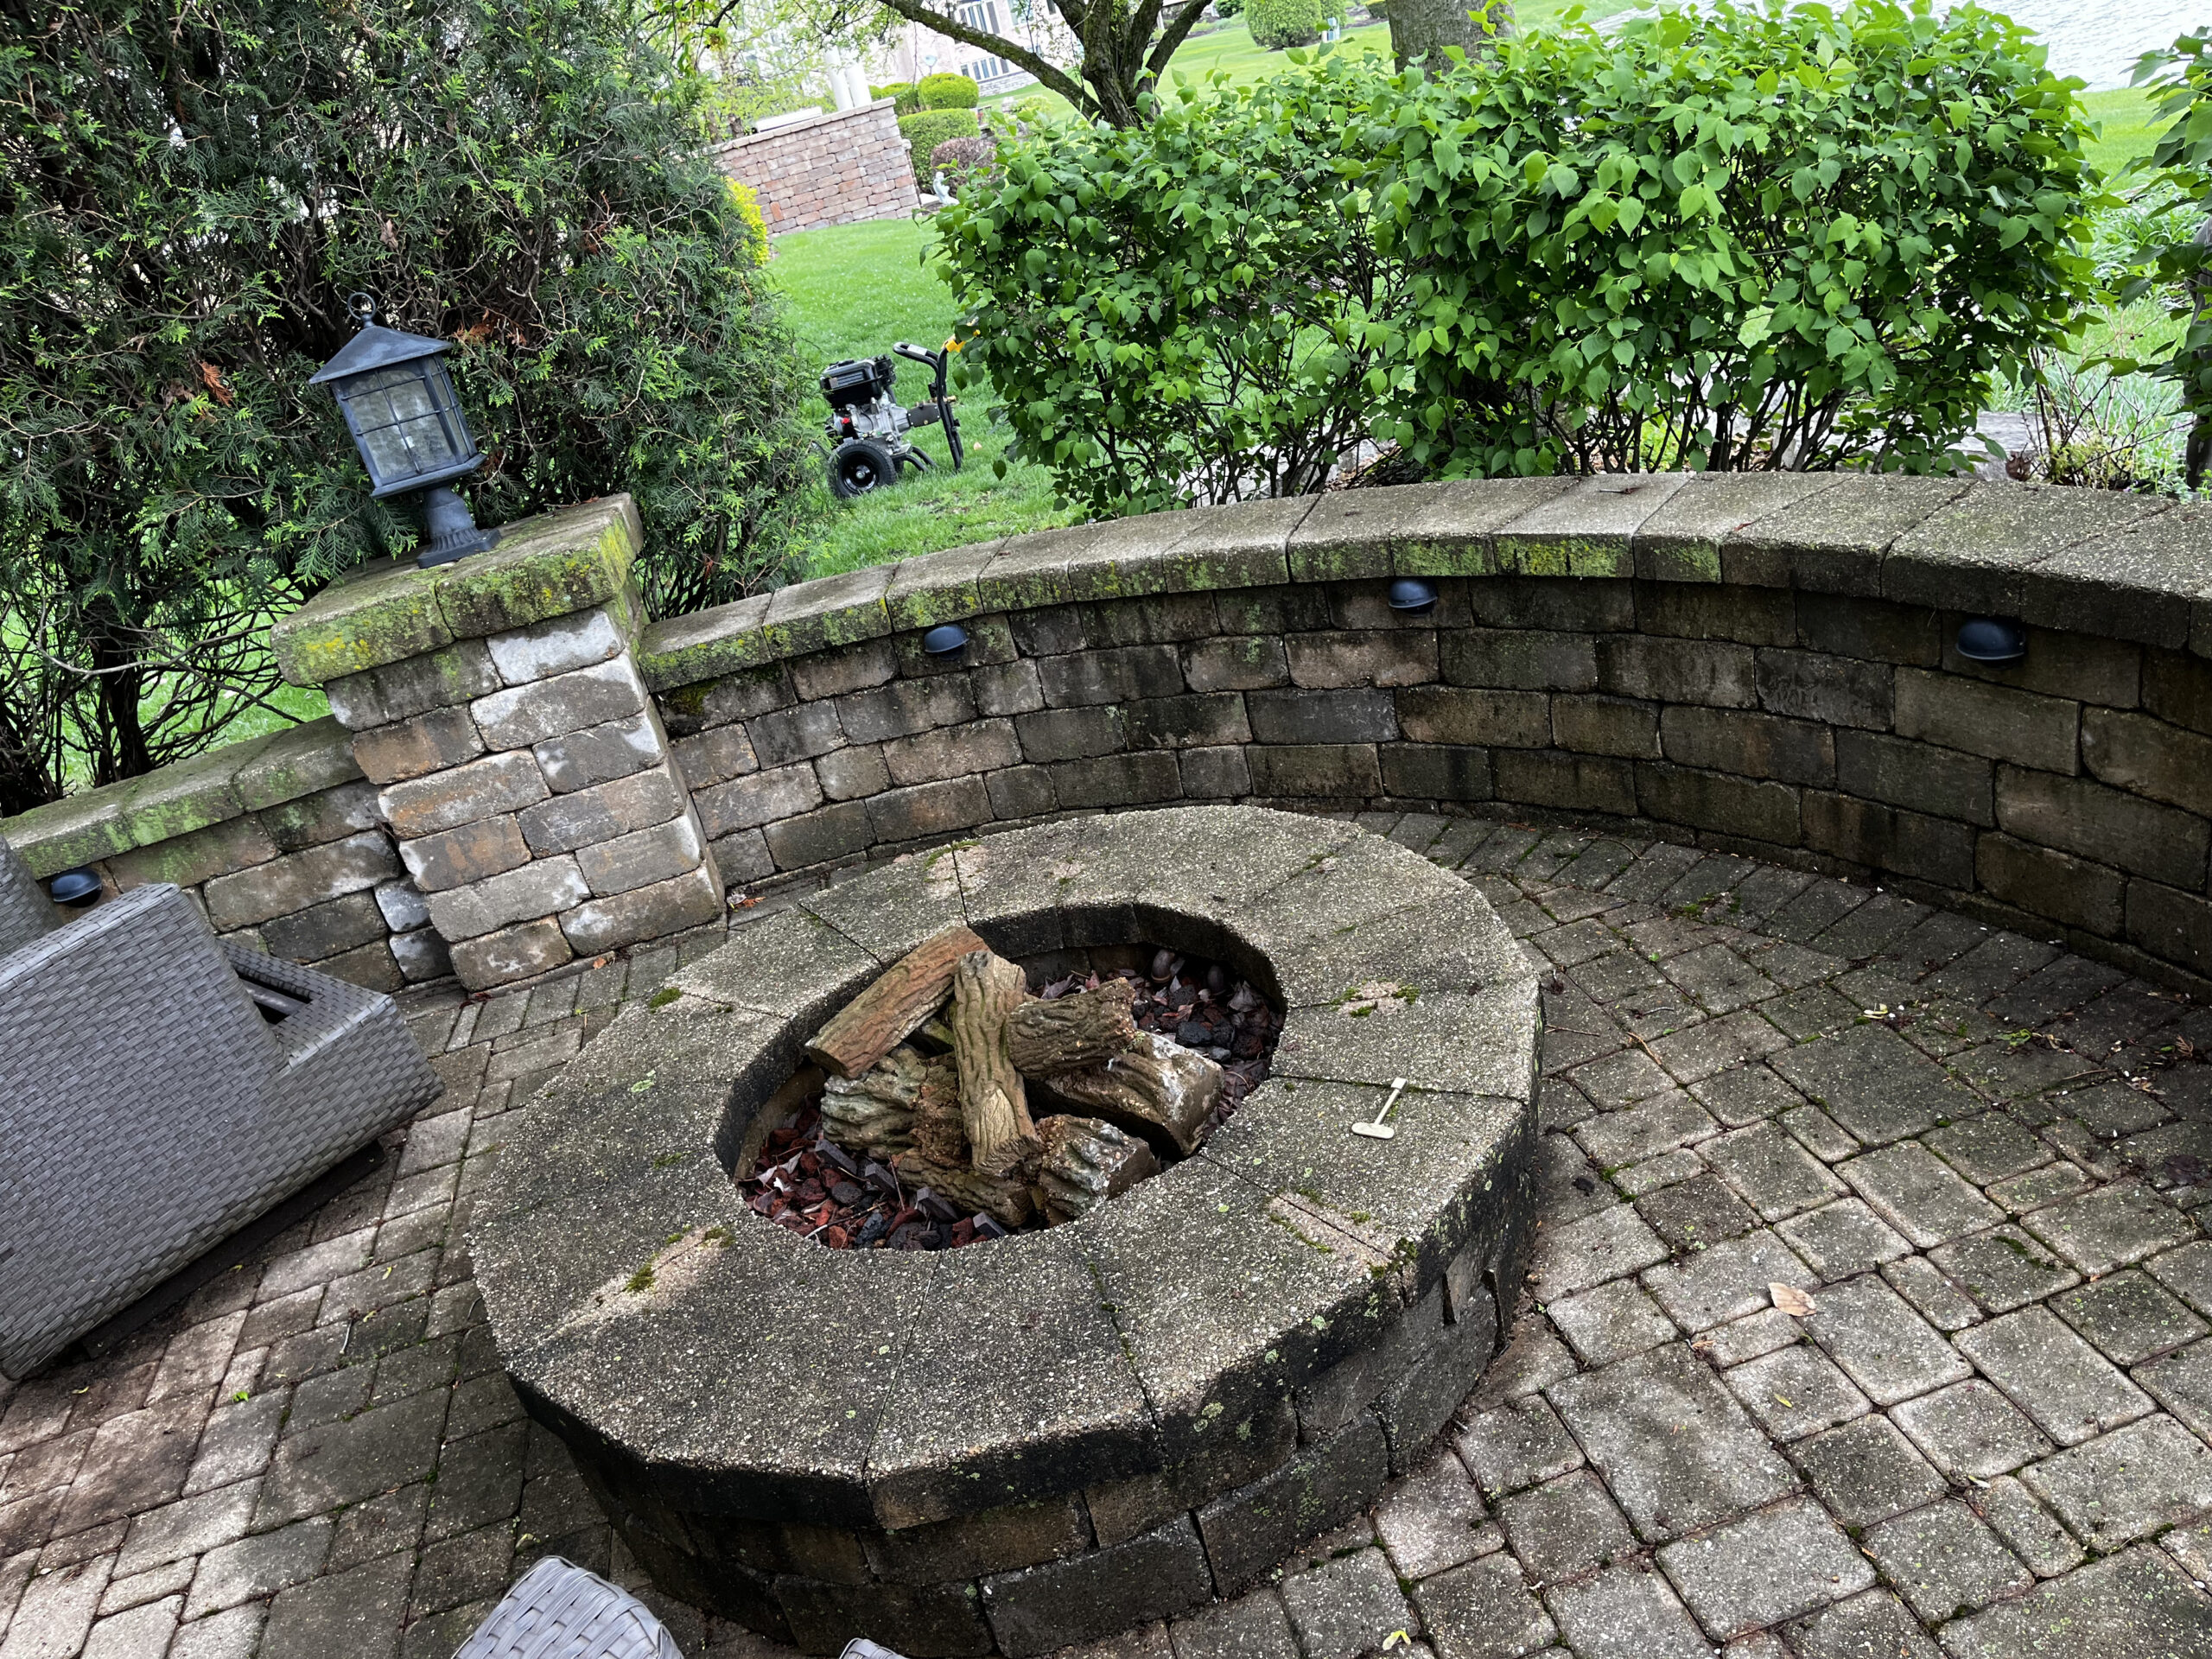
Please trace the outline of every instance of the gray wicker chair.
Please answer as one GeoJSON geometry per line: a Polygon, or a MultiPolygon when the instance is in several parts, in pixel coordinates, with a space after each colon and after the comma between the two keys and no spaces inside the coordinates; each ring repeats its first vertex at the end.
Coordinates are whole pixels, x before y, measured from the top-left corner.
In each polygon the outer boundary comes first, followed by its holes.
{"type": "Polygon", "coordinates": [[[455,1655],[454,1659],[683,1659],[671,1634],[640,1601],[601,1578],[556,1555],[539,1560],[514,1586],[455,1655]]]}
{"type": "Polygon", "coordinates": [[[0,837],[0,960],[60,925],[60,915],[19,856],[0,837]]]}
{"type": "Polygon", "coordinates": [[[63,923],[3,839],[0,842],[0,1373],[19,1379],[434,1099],[442,1087],[388,997],[217,939],[190,899],[168,884],[143,886],[63,923]]]}

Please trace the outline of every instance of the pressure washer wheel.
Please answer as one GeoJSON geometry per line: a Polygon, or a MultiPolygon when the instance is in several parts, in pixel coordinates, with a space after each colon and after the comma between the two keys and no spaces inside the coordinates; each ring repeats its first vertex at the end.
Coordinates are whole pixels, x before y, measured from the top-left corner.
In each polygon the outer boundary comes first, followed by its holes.
{"type": "Polygon", "coordinates": [[[834,495],[841,499],[853,499],[896,481],[896,464],[889,450],[867,439],[850,439],[838,444],[827,462],[829,484],[834,495]]]}

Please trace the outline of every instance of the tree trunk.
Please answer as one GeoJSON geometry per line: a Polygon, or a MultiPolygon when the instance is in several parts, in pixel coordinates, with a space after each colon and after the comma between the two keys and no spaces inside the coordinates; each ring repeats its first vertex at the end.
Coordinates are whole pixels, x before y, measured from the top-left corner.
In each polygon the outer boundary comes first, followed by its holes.
{"type": "Polygon", "coordinates": [[[1056,1116],[1042,1122],[1039,1131],[1044,1147],[1038,1179],[1048,1221],[1055,1224],[1079,1218],[1107,1198],[1117,1195],[1159,1170],[1158,1161],[1147,1143],[1098,1119],[1056,1116]]]}
{"type": "Polygon", "coordinates": [[[132,665],[138,653],[124,626],[101,607],[90,648],[91,663],[97,672],[97,696],[105,741],[95,762],[96,785],[144,775],[155,766],[141,718],[143,674],[132,665]]]}
{"type": "Polygon", "coordinates": [[[900,1154],[892,1166],[910,1197],[924,1185],[957,1207],[989,1214],[1009,1230],[1025,1227],[1036,1213],[1035,1194],[1023,1173],[990,1175],[964,1165],[938,1163],[917,1149],[900,1154]]]}
{"type": "Polygon", "coordinates": [[[1389,0],[1388,13],[1394,58],[1401,68],[1427,57],[1431,75],[1448,73],[1452,65],[1442,54],[1445,48],[1458,45],[1470,59],[1485,53],[1496,39],[1515,33],[1510,0],[1496,0],[1484,10],[1470,0],[1389,0]]]}
{"type": "Polygon", "coordinates": [[[1132,1017],[1133,988],[1125,979],[1108,979],[1096,990],[1023,1003],[1014,1010],[1009,1019],[1008,1048],[1013,1065],[1024,1077],[1041,1077],[1100,1064],[1117,1054],[1135,1051],[1145,1046],[1132,1017]]]}
{"type": "Polygon", "coordinates": [[[960,957],[955,976],[951,1025],[963,1116],[975,1169],[989,1176],[1007,1176],[1033,1162],[1038,1148],[1036,1132],[1028,1111],[1022,1077],[1012,1064],[1007,1050],[1007,1017],[1027,995],[1025,976],[1019,967],[982,947],[960,957]]]}
{"type": "Polygon", "coordinates": [[[1039,1080],[1039,1093],[1056,1106],[1104,1119],[1120,1128],[1141,1135],[1159,1147],[1186,1154],[1197,1149],[1207,1119],[1220,1098],[1224,1073],[1211,1058],[1149,1033],[1150,1053],[1117,1056],[1101,1065],[1039,1080]]]}
{"type": "Polygon", "coordinates": [[[929,1020],[951,994],[955,966],[963,956],[987,949],[981,938],[963,925],[956,925],[931,937],[893,964],[821,1028],[806,1047],[806,1054],[833,1077],[855,1078],[929,1020]]]}

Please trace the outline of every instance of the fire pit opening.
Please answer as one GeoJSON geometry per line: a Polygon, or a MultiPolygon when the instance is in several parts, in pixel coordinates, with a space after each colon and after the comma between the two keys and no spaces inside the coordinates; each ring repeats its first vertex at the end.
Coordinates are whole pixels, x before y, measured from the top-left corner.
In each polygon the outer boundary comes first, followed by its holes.
{"type": "Polygon", "coordinates": [[[945,930],[893,964],[815,1035],[804,1065],[761,1112],[734,1179],[747,1209],[815,1243],[834,1249],[944,1250],[1069,1222],[1197,1151],[1268,1075],[1284,1014],[1252,982],[1268,971],[1154,943],[1095,946],[1007,963],[963,925],[945,930]]]}

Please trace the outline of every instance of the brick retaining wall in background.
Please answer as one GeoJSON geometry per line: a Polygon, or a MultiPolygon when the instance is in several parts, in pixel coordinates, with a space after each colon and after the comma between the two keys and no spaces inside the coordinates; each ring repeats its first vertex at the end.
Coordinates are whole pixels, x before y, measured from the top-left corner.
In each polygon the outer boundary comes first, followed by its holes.
{"type": "Polygon", "coordinates": [[[771,234],[910,214],[918,206],[909,145],[899,130],[893,100],[883,99],[739,138],[715,147],[711,153],[722,171],[754,190],[771,234]]]}

